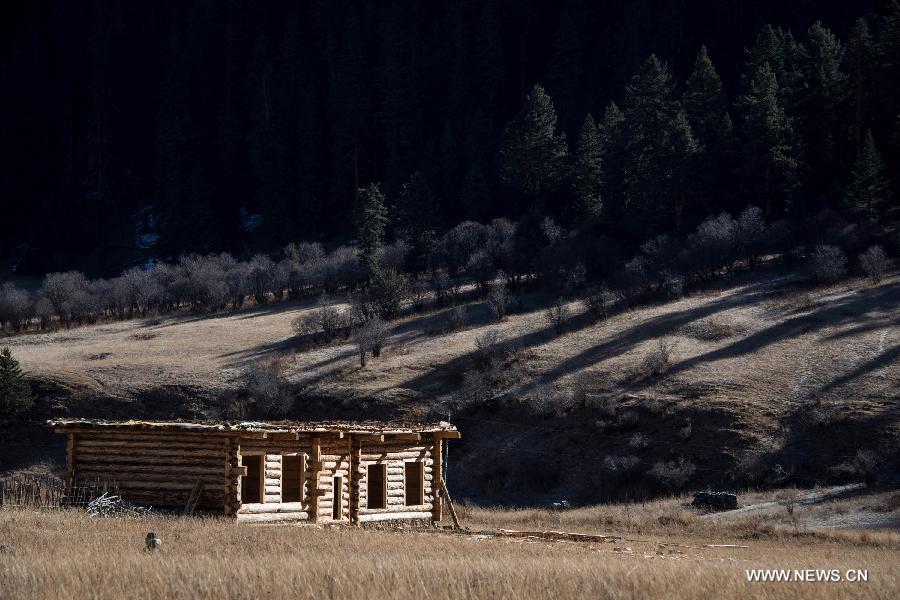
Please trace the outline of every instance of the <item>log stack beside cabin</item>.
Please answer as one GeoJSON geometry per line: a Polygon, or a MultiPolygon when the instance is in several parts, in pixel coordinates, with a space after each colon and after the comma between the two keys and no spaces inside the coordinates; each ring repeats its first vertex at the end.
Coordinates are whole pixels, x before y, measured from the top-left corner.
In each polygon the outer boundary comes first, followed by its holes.
{"type": "Polygon", "coordinates": [[[67,490],[79,482],[114,481],[124,498],[132,502],[157,507],[221,512],[240,521],[293,521],[362,523],[385,520],[441,521],[444,465],[442,447],[445,439],[460,439],[457,429],[445,421],[437,424],[316,422],[173,422],[61,420],[49,422],[58,432],[67,435],[67,490]]]}

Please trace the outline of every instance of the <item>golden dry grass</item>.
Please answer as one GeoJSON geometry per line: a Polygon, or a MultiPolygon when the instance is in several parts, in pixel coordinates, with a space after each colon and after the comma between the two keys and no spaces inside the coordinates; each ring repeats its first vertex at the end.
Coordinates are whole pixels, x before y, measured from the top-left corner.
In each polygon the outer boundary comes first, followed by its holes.
{"type": "MultiPolygon", "coordinates": [[[[421,531],[387,531],[301,526],[247,526],[216,518],[91,519],[73,511],[43,513],[0,509],[0,543],[14,543],[16,555],[0,554],[0,598],[70,599],[75,598],[559,598],[824,598],[894,598],[900,582],[897,536],[853,537],[848,539],[783,534],[741,541],[750,548],[705,548],[704,543],[734,543],[737,530],[723,526],[697,530],[695,522],[661,524],[658,517],[671,512],[671,505],[660,503],[651,507],[633,506],[626,515],[623,507],[596,508],[568,512],[563,525],[599,524],[601,516],[638,530],[654,521],[653,533],[628,533],[621,543],[550,542],[421,531]],[[868,583],[748,583],[745,569],[868,569],[868,583]],[[163,540],[162,551],[151,556],[143,551],[143,537],[151,529],[163,540]]],[[[549,525],[539,512],[471,509],[469,525],[549,525]]]]}

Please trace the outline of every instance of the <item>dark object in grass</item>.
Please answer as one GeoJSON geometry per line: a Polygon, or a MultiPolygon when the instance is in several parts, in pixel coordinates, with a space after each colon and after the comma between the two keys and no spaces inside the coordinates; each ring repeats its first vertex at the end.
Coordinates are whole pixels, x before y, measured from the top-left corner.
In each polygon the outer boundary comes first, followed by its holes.
{"type": "Polygon", "coordinates": [[[736,494],[728,492],[708,491],[695,493],[692,505],[697,508],[710,511],[719,511],[736,509],[738,507],[736,494]]]}

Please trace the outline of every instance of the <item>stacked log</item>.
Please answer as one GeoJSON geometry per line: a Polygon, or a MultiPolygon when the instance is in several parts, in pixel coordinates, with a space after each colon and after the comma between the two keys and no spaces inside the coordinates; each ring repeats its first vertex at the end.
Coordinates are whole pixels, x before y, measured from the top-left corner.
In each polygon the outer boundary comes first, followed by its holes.
{"type": "Polygon", "coordinates": [[[441,516],[441,437],[459,437],[457,432],[418,433],[398,431],[381,433],[328,431],[302,432],[224,431],[200,428],[191,424],[142,424],[138,429],[96,427],[82,422],[62,428],[67,435],[67,482],[88,480],[113,482],[129,502],[164,508],[183,508],[194,487],[203,484],[198,509],[220,511],[241,521],[309,520],[315,522],[341,522],[360,523],[384,520],[439,520],[441,516]],[[259,503],[242,504],[241,479],[249,475],[243,459],[250,455],[262,456],[262,492],[259,503]],[[301,501],[283,502],[283,455],[302,455],[301,501]],[[368,509],[367,468],[373,464],[385,466],[385,491],[385,508],[368,509]],[[422,464],[422,504],[406,505],[406,465],[409,461],[422,464]]]}
{"type": "Polygon", "coordinates": [[[183,507],[197,481],[204,483],[197,508],[208,510],[221,510],[225,502],[225,489],[223,485],[226,440],[220,436],[201,436],[190,433],[121,432],[87,431],[73,436],[71,476],[77,481],[115,481],[122,496],[132,503],[168,508],[183,507]]]}

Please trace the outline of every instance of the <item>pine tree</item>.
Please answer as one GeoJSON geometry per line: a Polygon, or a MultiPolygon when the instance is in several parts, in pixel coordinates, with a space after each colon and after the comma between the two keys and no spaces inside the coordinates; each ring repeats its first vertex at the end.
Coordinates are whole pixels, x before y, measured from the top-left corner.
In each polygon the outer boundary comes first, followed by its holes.
{"type": "Polygon", "coordinates": [[[398,237],[411,245],[410,260],[413,267],[419,270],[424,269],[427,265],[426,260],[428,256],[437,231],[439,213],[439,204],[430,187],[424,175],[417,170],[402,187],[399,195],[397,205],[393,211],[396,221],[396,229],[398,237]]]}
{"type": "Polygon", "coordinates": [[[832,32],[817,21],[810,27],[806,40],[801,44],[797,59],[798,87],[791,106],[786,106],[788,113],[795,120],[795,129],[803,144],[802,159],[807,168],[803,169],[805,176],[804,194],[810,203],[815,203],[833,193],[837,186],[837,175],[843,168],[838,142],[846,139],[847,129],[842,119],[846,98],[846,76],[841,69],[844,53],[842,45],[832,32]]]}
{"type": "Polygon", "coordinates": [[[844,69],[849,75],[849,91],[853,116],[853,122],[851,134],[855,142],[855,150],[857,155],[861,154],[864,135],[865,124],[869,116],[872,90],[874,85],[874,70],[876,51],[874,43],[867,21],[863,18],[857,18],[848,38],[847,51],[844,57],[844,69]]]}
{"type": "Polygon", "coordinates": [[[700,154],[697,161],[704,166],[693,173],[696,198],[705,214],[729,209],[723,202],[733,195],[728,193],[731,186],[731,156],[732,126],[720,78],[708,55],[704,45],[697,54],[693,71],[688,80],[682,100],[690,126],[697,139],[700,154]]]}
{"type": "Polygon", "coordinates": [[[793,93],[796,77],[796,62],[799,48],[791,32],[767,24],[762,29],[753,48],[747,52],[747,57],[744,73],[742,78],[745,91],[749,90],[753,76],[762,65],[768,64],[773,71],[779,84],[783,102],[793,93]]]}
{"type": "Polygon", "coordinates": [[[602,121],[598,124],[598,131],[600,138],[601,146],[605,155],[609,154],[619,141],[621,128],[624,121],[624,115],[616,104],[611,101],[605,109],[602,121]]]}
{"type": "Polygon", "coordinates": [[[615,201],[621,200],[621,191],[623,183],[622,154],[622,131],[624,120],[624,115],[617,105],[611,101],[606,107],[602,118],[597,126],[601,152],[601,160],[603,176],[601,190],[603,201],[602,211],[606,219],[615,219],[621,216],[623,206],[615,201]]]}
{"type": "Polygon", "coordinates": [[[565,175],[565,166],[567,151],[565,134],[557,132],[557,119],[552,101],[540,85],[536,85],[526,98],[523,108],[506,127],[502,136],[499,157],[499,172],[501,181],[527,195],[535,195],[556,190],[565,175]]]}
{"type": "Polygon", "coordinates": [[[680,233],[685,210],[691,199],[695,185],[695,174],[698,145],[694,136],[685,111],[680,108],[671,123],[667,135],[667,144],[669,148],[669,163],[668,167],[670,186],[670,193],[673,197],[672,208],[674,230],[680,233]]]}
{"type": "Polygon", "coordinates": [[[715,145],[722,133],[722,120],[727,111],[727,100],[723,92],[721,81],[708,55],[706,47],[702,46],[696,58],[693,71],[686,83],[687,89],[683,96],[682,101],[690,124],[699,141],[705,145],[715,145]]]}
{"type": "Polygon", "coordinates": [[[880,210],[890,198],[890,185],[887,178],[885,165],[877,149],[871,130],[866,133],[863,143],[862,150],[851,171],[851,177],[844,203],[857,209],[873,221],[877,221],[880,210]]]}
{"type": "Polygon", "coordinates": [[[766,63],[760,67],[752,78],[748,92],[738,100],[737,106],[742,116],[741,131],[743,155],[742,160],[744,171],[743,181],[749,204],[763,203],[767,221],[777,218],[792,208],[791,201],[793,192],[797,185],[797,160],[790,120],[786,116],[778,98],[778,86],[773,69],[766,63]]]}
{"type": "Polygon", "coordinates": [[[588,114],[581,128],[574,157],[572,186],[575,196],[576,212],[582,219],[599,216],[602,208],[601,190],[603,175],[602,154],[603,150],[600,137],[600,132],[592,116],[588,114]]]}
{"type": "Polygon", "coordinates": [[[666,67],[652,54],[645,62],[626,88],[625,117],[623,128],[623,153],[622,160],[625,208],[633,233],[655,231],[673,217],[677,221],[681,201],[672,185],[683,178],[682,168],[688,164],[689,155],[696,151],[696,144],[680,104],[673,96],[673,83],[666,67]]]}
{"type": "Polygon", "coordinates": [[[8,423],[24,413],[30,410],[33,402],[31,389],[17,361],[12,356],[9,348],[3,348],[0,352],[0,423],[8,423]]]}
{"type": "Polygon", "coordinates": [[[372,183],[366,188],[359,190],[360,203],[360,211],[358,219],[358,243],[360,260],[370,275],[378,274],[378,254],[384,243],[385,233],[388,220],[388,214],[385,204],[385,198],[377,183],[372,183]]]}

